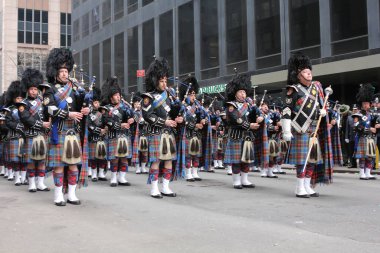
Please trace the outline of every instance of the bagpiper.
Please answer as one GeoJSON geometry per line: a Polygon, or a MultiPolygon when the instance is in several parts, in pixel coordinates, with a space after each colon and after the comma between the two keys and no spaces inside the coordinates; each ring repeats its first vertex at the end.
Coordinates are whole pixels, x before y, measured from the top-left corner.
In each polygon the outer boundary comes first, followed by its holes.
{"type": "Polygon", "coordinates": [[[108,113],[106,119],[108,130],[108,156],[107,160],[111,163],[111,174],[110,187],[116,187],[117,185],[124,186],[129,186],[131,185],[126,178],[126,174],[128,170],[128,159],[132,157],[132,148],[130,127],[134,122],[134,114],[132,110],[122,99],[122,92],[120,86],[119,86],[117,77],[112,77],[107,79],[106,83],[102,87],[103,103],[107,104],[106,106],[108,113]]]}
{"type": "Polygon", "coordinates": [[[90,105],[91,111],[88,118],[89,120],[88,127],[89,133],[88,137],[89,153],[89,167],[92,169],[91,178],[93,182],[100,181],[107,181],[105,174],[105,172],[107,165],[107,149],[105,137],[106,137],[108,127],[106,125],[106,118],[101,111],[102,110],[100,106],[101,98],[101,92],[99,88],[93,87],[92,91],[86,96],[90,105]]]}
{"type": "Polygon", "coordinates": [[[20,176],[20,171],[24,171],[26,170],[23,158],[24,158],[24,126],[20,120],[16,104],[21,102],[25,98],[26,92],[24,85],[22,85],[20,81],[13,81],[9,87],[7,93],[7,98],[8,112],[6,116],[6,124],[9,130],[8,135],[9,142],[8,151],[8,158],[10,163],[10,167],[8,167],[8,181],[13,181],[16,177],[15,184],[17,186],[21,185],[20,176]]]}
{"type": "Polygon", "coordinates": [[[6,117],[5,119],[6,114],[5,105],[5,97],[6,99],[5,92],[4,94],[0,96],[0,176],[4,176],[8,174],[7,161],[6,157],[5,156],[7,149],[7,142],[8,128],[5,123],[6,117]]]}
{"type": "MultiPolygon", "coordinates": [[[[22,102],[17,104],[19,117],[24,126],[25,142],[25,150],[24,161],[27,166],[29,188],[29,192],[44,191],[51,191],[45,184],[44,181],[46,174],[47,145],[46,139],[47,137],[46,133],[50,130],[51,124],[44,114],[42,97],[40,96],[38,87],[43,83],[43,75],[39,70],[27,68],[23,73],[21,82],[27,88],[27,96],[22,102]]],[[[21,181],[25,180],[25,177],[22,172],[22,177],[21,181]]]]}
{"type": "Polygon", "coordinates": [[[224,162],[229,165],[231,164],[233,176],[233,186],[235,189],[250,188],[256,187],[248,179],[249,166],[254,160],[254,133],[250,130],[257,129],[261,126],[256,122],[250,122],[248,116],[250,113],[250,106],[246,99],[247,97],[247,93],[251,88],[250,76],[246,75],[235,75],[231,81],[226,85],[226,111],[228,130],[228,137],[224,162]]]}
{"type": "Polygon", "coordinates": [[[355,158],[359,160],[359,170],[360,168],[359,178],[362,180],[372,180],[377,179],[371,173],[376,156],[376,132],[377,128],[380,128],[380,118],[370,112],[370,104],[373,98],[375,88],[370,84],[363,84],[360,88],[358,93],[356,97],[357,101],[361,104],[361,108],[360,115],[352,115],[356,120],[354,118],[354,132],[356,132],[357,138],[356,149],[355,154],[355,158]]]}
{"type": "Polygon", "coordinates": [[[135,118],[135,122],[132,126],[132,132],[134,137],[133,140],[133,151],[132,162],[135,166],[136,169],[135,174],[148,174],[146,167],[148,160],[148,140],[145,126],[146,122],[142,116],[141,103],[142,98],[140,93],[138,93],[133,95],[132,100],[132,104],[134,112],[135,118]]]}
{"type": "Polygon", "coordinates": [[[296,165],[297,173],[297,179],[296,196],[302,198],[317,197],[320,195],[312,189],[312,185],[319,183],[331,183],[333,171],[332,168],[333,164],[330,132],[327,130],[326,109],[322,107],[324,106],[325,96],[321,83],[312,80],[312,66],[308,57],[300,53],[296,53],[290,58],[288,64],[288,69],[287,92],[282,115],[281,124],[283,131],[283,137],[285,141],[291,141],[288,159],[288,163],[296,165]],[[321,125],[316,133],[318,121],[321,125]],[[312,149],[309,150],[310,145],[312,149]]]}
{"type": "Polygon", "coordinates": [[[58,206],[66,206],[63,192],[67,190],[67,203],[75,205],[80,205],[81,201],[77,198],[76,193],[77,184],[82,185],[86,185],[87,175],[87,168],[83,164],[79,173],[78,166],[82,161],[82,157],[80,135],[80,123],[84,116],[89,114],[90,110],[88,107],[82,108],[82,102],[84,99],[84,94],[78,92],[78,88],[77,83],[73,80],[69,79],[69,74],[72,70],[74,65],[74,61],[71,50],[55,48],[51,50],[46,63],[46,76],[51,87],[47,89],[43,96],[46,116],[51,120],[52,124],[49,139],[48,167],[53,169],[53,175],[55,187],[54,196],[54,203],[58,206]]]}
{"type": "Polygon", "coordinates": [[[172,177],[173,160],[176,160],[176,147],[175,138],[173,134],[173,129],[179,124],[183,122],[183,117],[170,118],[169,114],[171,110],[171,101],[169,92],[167,90],[167,81],[169,74],[169,66],[166,58],[156,58],[150,65],[146,73],[145,82],[147,92],[142,94],[143,101],[142,106],[143,119],[147,122],[147,127],[149,150],[148,149],[149,161],[151,164],[148,181],[151,185],[151,196],[154,198],[163,198],[161,196],[176,197],[176,194],[170,189],[169,184],[172,177]],[[159,172],[163,177],[163,186],[160,193],[158,183],[159,172]],[[160,168],[161,161],[163,168],[160,168]]]}

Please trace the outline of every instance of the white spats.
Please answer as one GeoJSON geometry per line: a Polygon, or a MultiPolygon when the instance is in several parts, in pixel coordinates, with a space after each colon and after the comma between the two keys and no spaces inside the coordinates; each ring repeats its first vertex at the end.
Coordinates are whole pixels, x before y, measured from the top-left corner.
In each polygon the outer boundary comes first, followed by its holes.
{"type": "Polygon", "coordinates": [[[28,188],[29,192],[36,192],[37,190],[35,181],[35,177],[29,177],[29,186],[28,188]]]}
{"type": "Polygon", "coordinates": [[[44,181],[45,177],[38,177],[37,182],[37,190],[40,191],[47,191],[51,190],[44,184],[44,181]]]}
{"type": "Polygon", "coordinates": [[[308,198],[310,197],[307,192],[305,188],[305,178],[297,178],[297,185],[295,193],[297,197],[304,198],[308,198]]]}
{"type": "MultiPolygon", "coordinates": [[[[64,187],[60,186],[58,187],[56,186],[55,185],[54,194],[54,203],[58,206],[62,206],[66,205],[64,198],[62,188],[64,187]]],[[[31,180],[30,179],[29,177],[29,184],[31,180]]]]}

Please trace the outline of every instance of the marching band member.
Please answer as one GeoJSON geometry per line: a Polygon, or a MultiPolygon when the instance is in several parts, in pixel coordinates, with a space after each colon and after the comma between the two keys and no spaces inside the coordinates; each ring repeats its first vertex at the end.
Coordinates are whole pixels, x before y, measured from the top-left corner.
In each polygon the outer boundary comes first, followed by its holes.
{"type": "MultiPolygon", "coordinates": [[[[44,181],[46,173],[47,146],[46,137],[46,132],[50,129],[51,124],[44,114],[42,97],[39,96],[39,91],[38,87],[43,83],[43,77],[41,71],[34,69],[26,69],[23,74],[21,82],[27,89],[27,97],[22,102],[17,104],[19,117],[24,126],[25,140],[25,152],[24,159],[27,166],[29,186],[29,192],[44,191],[51,191],[45,184],[44,181]],[[37,185],[36,187],[35,181],[37,181],[37,185]]],[[[22,177],[21,181],[25,180],[25,173],[22,173],[22,177]]]]}
{"type": "Polygon", "coordinates": [[[296,196],[302,198],[317,197],[320,195],[312,189],[312,185],[319,183],[330,183],[332,180],[332,168],[333,164],[330,133],[327,128],[326,111],[323,107],[325,96],[321,84],[317,81],[312,81],[312,68],[311,63],[308,57],[299,53],[294,55],[289,59],[288,68],[288,83],[284,109],[283,110],[281,124],[283,131],[283,137],[285,141],[291,141],[289,154],[288,163],[296,165],[297,171],[297,179],[296,196]],[[319,115],[322,117],[321,126],[317,133],[319,135],[314,139],[309,139],[316,130],[319,115]],[[309,140],[313,142],[312,150],[309,152],[309,144],[309,140]],[[308,152],[311,156],[307,160],[308,152]]]}
{"type": "Polygon", "coordinates": [[[55,187],[54,198],[55,205],[60,206],[65,206],[66,204],[63,193],[67,185],[67,203],[75,205],[80,205],[81,201],[77,198],[76,193],[77,184],[86,186],[87,174],[86,166],[82,166],[80,174],[77,166],[82,162],[82,155],[80,141],[80,123],[84,116],[89,114],[90,109],[88,107],[82,108],[83,95],[78,93],[76,84],[69,79],[69,74],[73,68],[74,62],[71,51],[67,49],[61,49],[55,48],[51,50],[46,63],[46,77],[51,86],[44,94],[44,98],[43,103],[45,107],[45,112],[52,121],[52,125],[50,135],[48,161],[48,167],[53,169],[53,175],[55,187]]]}
{"type": "Polygon", "coordinates": [[[169,92],[167,90],[167,81],[169,74],[169,68],[167,60],[163,58],[156,58],[150,65],[146,73],[145,83],[147,92],[142,94],[143,101],[142,106],[142,115],[147,124],[147,129],[149,149],[149,161],[151,164],[148,181],[151,185],[151,197],[156,198],[163,198],[161,196],[176,197],[176,194],[170,189],[169,184],[172,177],[173,160],[176,160],[176,147],[175,138],[173,134],[173,130],[179,124],[183,123],[183,117],[170,118],[169,114],[171,110],[171,101],[169,92]],[[160,193],[158,186],[158,178],[161,170],[163,177],[163,186],[160,193]],[[163,168],[159,168],[162,161],[163,168]]]}

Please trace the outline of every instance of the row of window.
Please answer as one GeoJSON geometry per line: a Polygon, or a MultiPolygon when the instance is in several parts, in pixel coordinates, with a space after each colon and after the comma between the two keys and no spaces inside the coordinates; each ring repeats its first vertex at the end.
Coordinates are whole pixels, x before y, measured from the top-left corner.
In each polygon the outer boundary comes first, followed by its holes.
{"type": "MultiPolygon", "coordinates": [[[[99,30],[99,25],[101,23],[103,27],[111,23],[111,14],[113,13],[113,21],[120,19],[124,16],[124,4],[127,3],[127,10],[128,14],[135,12],[138,8],[138,0],[126,0],[128,1],[120,0],[113,0],[113,11],[111,5],[111,0],[103,0],[102,4],[95,7],[79,19],[75,20],[73,26],[74,24],[73,37],[74,41],[76,41],[87,36],[90,32],[95,32],[99,30]],[[80,22],[82,27],[81,32],[80,31],[80,22]],[[100,6],[102,11],[100,15],[100,6]],[[91,18],[91,24],[89,23],[91,18]]],[[[142,0],[142,6],[145,6],[153,2],[155,0],[142,0]]],[[[76,7],[80,5],[80,1],[76,1],[79,3],[73,6],[76,7]]]]}
{"type": "MultiPolygon", "coordinates": [[[[219,76],[221,56],[225,61],[227,74],[232,74],[235,67],[241,72],[248,71],[248,46],[254,45],[256,70],[281,65],[282,43],[281,16],[279,0],[260,0],[253,3],[248,0],[225,0],[223,5],[217,0],[200,1],[200,49],[200,60],[201,80],[219,76]],[[253,20],[254,24],[248,24],[247,9],[247,4],[254,4],[254,15],[249,20],[253,20]],[[220,29],[220,17],[214,13],[221,13],[221,7],[225,11],[225,22],[220,29]],[[247,30],[255,30],[254,42],[247,42],[247,30]],[[225,51],[220,49],[220,45],[225,45],[225,51]],[[223,37],[218,31],[223,31],[223,37]]],[[[138,47],[142,47],[142,67],[146,70],[155,52],[155,40],[158,40],[159,48],[159,55],[167,58],[171,66],[173,66],[174,53],[178,53],[178,71],[181,76],[195,72],[194,3],[191,1],[178,7],[178,36],[174,35],[173,11],[169,11],[159,16],[159,38],[155,38],[155,28],[153,19],[147,21],[142,24],[142,41],[138,40],[138,26],[126,30],[128,41],[128,48],[123,49],[118,43],[118,51],[115,50],[115,68],[124,68],[117,65],[122,61],[126,61],[128,72],[126,79],[129,87],[134,87],[137,83],[136,71],[139,65],[138,47]],[[178,44],[178,52],[174,52],[174,41],[178,44]],[[123,50],[127,50],[128,59],[123,59],[124,55],[123,50]]],[[[331,31],[331,45],[332,55],[336,55],[368,49],[367,5],[365,1],[348,0],[343,2],[339,1],[330,1],[331,31]]],[[[289,0],[289,32],[290,52],[301,50],[312,58],[321,58],[321,53],[320,19],[324,17],[319,10],[320,4],[318,0],[289,0]]],[[[94,57],[94,53],[99,54],[99,44],[93,47],[93,73],[102,67],[104,79],[111,70],[110,58],[111,48],[111,43],[109,39],[103,42],[103,61],[99,64],[94,57]]]]}

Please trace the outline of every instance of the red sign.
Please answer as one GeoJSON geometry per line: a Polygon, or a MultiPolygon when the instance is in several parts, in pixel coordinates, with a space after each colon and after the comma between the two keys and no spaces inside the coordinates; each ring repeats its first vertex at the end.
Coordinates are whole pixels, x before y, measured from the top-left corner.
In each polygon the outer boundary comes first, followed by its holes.
{"type": "Polygon", "coordinates": [[[137,74],[136,72],[137,77],[144,77],[145,75],[145,70],[144,69],[142,70],[137,70],[137,74]]]}

